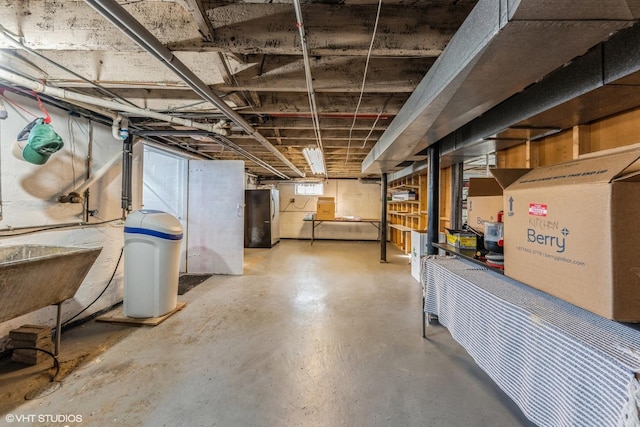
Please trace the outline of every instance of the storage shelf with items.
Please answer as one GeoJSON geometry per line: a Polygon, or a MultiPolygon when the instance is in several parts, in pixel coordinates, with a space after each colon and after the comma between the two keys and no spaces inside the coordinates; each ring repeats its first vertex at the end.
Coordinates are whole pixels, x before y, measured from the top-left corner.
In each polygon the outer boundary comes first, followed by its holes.
{"type": "Polygon", "coordinates": [[[406,253],[411,253],[411,231],[425,231],[427,224],[427,205],[426,201],[427,197],[427,179],[426,172],[422,172],[400,178],[390,181],[388,189],[387,202],[387,209],[389,229],[389,241],[406,253]]]}

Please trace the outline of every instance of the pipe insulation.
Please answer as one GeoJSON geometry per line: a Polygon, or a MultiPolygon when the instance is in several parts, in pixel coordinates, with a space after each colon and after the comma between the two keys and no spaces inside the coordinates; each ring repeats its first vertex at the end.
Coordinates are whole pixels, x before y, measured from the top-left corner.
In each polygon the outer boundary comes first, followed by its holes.
{"type": "Polygon", "coordinates": [[[24,44],[19,36],[9,31],[0,24],[0,33],[8,43],[19,49],[23,50],[70,74],[93,87],[102,93],[112,97],[130,105],[135,107],[135,105],[126,99],[103,87],[64,66],[61,65],[25,45],[24,44]]]}
{"type": "MultiPolygon", "coordinates": [[[[213,125],[204,124],[136,107],[131,107],[112,101],[105,100],[63,89],[52,87],[30,79],[25,78],[0,68],[0,79],[22,86],[39,93],[44,93],[53,97],[70,101],[84,108],[91,109],[91,105],[95,105],[106,108],[110,108],[134,114],[140,116],[152,118],[174,124],[182,125],[217,134],[224,136],[220,129],[224,121],[220,121],[213,125]]],[[[291,178],[257,157],[252,155],[245,150],[241,150],[238,145],[228,146],[233,149],[243,156],[277,175],[285,180],[291,178]]],[[[115,124],[118,116],[111,114],[104,114],[113,116],[114,120],[114,124],[119,130],[119,125],[115,124]]],[[[112,126],[112,133],[117,140],[123,140],[119,137],[116,137],[112,126]]]]}
{"type": "MultiPolygon", "coordinates": [[[[94,105],[101,107],[113,109],[134,114],[140,116],[152,118],[171,123],[190,127],[224,136],[220,129],[224,121],[220,121],[214,125],[204,124],[136,107],[131,107],[112,101],[105,100],[82,94],[64,89],[48,86],[34,80],[29,79],[0,68],[0,80],[4,80],[39,93],[44,93],[53,97],[66,100],[73,104],[92,110],[113,118],[117,122],[118,115],[105,110],[97,110],[94,105]]],[[[278,176],[283,179],[290,179],[290,177],[267,163],[238,146],[225,138],[228,147],[237,152],[244,157],[278,176]]],[[[121,141],[122,139],[113,134],[116,139],[121,141]]],[[[119,123],[117,127],[119,130],[119,123]]]]}
{"type": "Polygon", "coordinates": [[[122,104],[118,102],[103,99],[60,88],[51,87],[37,81],[22,77],[9,71],[0,68],[0,79],[25,87],[38,93],[43,93],[61,99],[65,99],[95,105],[101,107],[129,113],[166,122],[172,124],[191,127],[219,134],[225,134],[225,130],[220,128],[220,122],[212,125],[195,122],[194,121],[156,112],[146,109],[122,104]]]}
{"type": "Polygon", "coordinates": [[[158,59],[175,73],[198,95],[215,106],[229,119],[235,123],[272,153],[281,161],[299,176],[304,177],[305,173],[301,171],[274,146],[242,117],[230,107],[219,97],[213,93],[206,83],[202,80],[183,63],[150,32],[131,15],[119,4],[112,0],[84,0],[88,4],[135,42],[158,59]]]}
{"type": "Polygon", "coordinates": [[[112,130],[112,135],[114,139],[118,140],[122,140],[128,138],[128,119],[118,115],[113,119],[112,130]]]}

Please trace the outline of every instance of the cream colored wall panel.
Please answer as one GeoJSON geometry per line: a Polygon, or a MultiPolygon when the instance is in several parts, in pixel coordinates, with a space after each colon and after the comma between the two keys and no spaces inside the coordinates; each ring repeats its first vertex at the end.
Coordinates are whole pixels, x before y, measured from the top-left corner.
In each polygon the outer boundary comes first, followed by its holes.
{"type": "MultiPolygon", "coordinates": [[[[381,210],[380,191],[380,184],[364,184],[356,180],[326,180],[324,190],[324,197],[334,197],[336,201],[336,216],[358,216],[362,218],[379,219],[381,210]]],[[[282,238],[292,238],[311,239],[311,222],[303,221],[306,212],[316,212],[317,196],[295,196],[294,182],[291,183],[281,183],[278,187],[280,191],[280,232],[282,238]],[[293,198],[295,202],[289,202],[293,198]]],[[[344,224],[320,224],[316,230],[316,239],[377,240],[378,230],[368,222],[357,223],[344,224]]]]}

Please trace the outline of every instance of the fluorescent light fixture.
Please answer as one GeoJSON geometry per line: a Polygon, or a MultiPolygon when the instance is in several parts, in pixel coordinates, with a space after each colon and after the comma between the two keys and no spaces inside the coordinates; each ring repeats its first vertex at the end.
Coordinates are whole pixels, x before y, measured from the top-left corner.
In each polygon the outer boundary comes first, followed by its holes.
{"type": "Polygon", "coordinates": [[[318,148],[303,148],[303,154],[313,174],[326,174],[322,150],[318,148]]]}

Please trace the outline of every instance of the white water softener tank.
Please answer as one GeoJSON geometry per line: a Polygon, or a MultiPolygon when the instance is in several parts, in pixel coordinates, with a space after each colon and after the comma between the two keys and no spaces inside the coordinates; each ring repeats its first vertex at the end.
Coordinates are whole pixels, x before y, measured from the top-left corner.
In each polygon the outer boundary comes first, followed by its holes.
{"type": "Polygon", "coordinates": [[[124,236],[124,291],[123,312],[125,316],[135,318],[143,318],[158,317],[166,314],[175,309],[177,300],[181,245],[183,230],[181,223],[177,218],[165,212],[154,210],[139,210],[131,213],[125,221],[124,236]]]}

